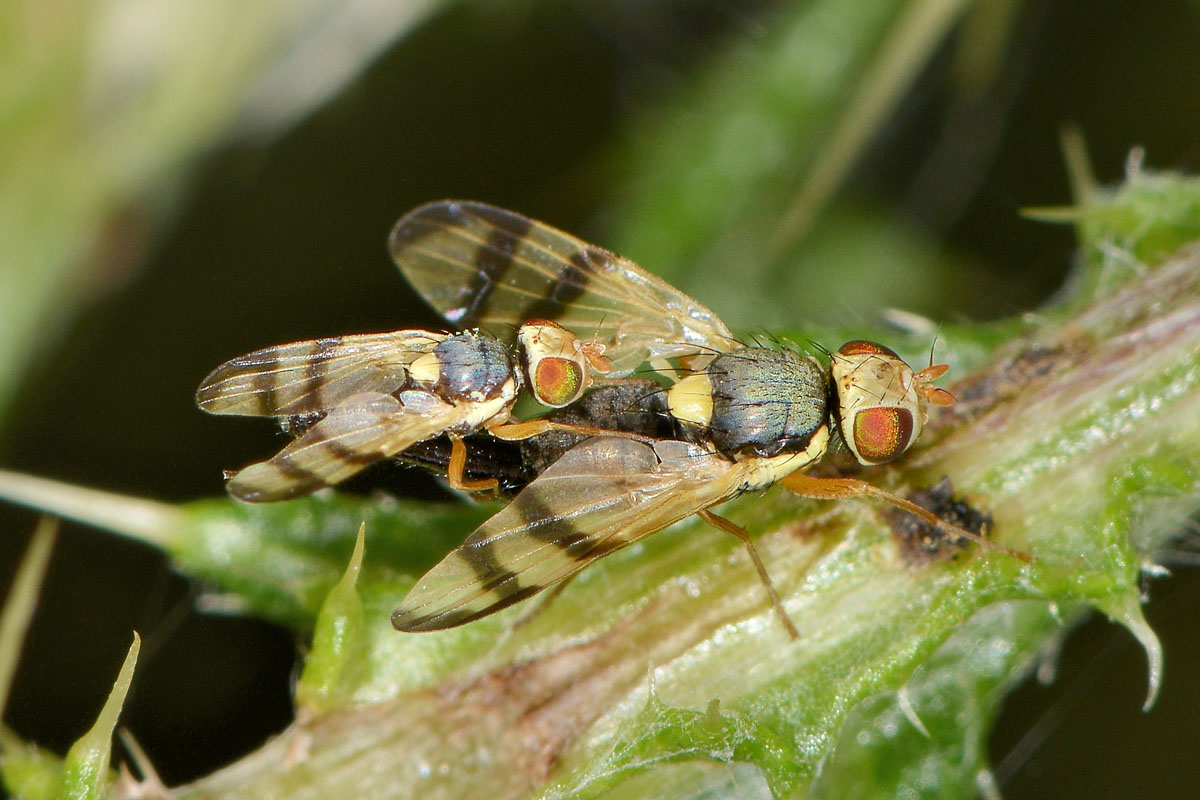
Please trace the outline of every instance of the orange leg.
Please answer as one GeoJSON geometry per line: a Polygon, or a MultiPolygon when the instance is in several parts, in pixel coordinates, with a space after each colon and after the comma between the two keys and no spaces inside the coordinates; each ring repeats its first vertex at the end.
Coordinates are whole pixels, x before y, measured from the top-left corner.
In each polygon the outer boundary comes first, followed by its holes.
{"type": "Polygon", "coordinates": [[[849,478],[819,478],[796,472],[782,479],[781,483],[788,489],[801,496],[816,499],[848,499],[866,496],[873,496],[919,517],[928,523],[953,536],[967,538],[985,548],[1002,552],[1030,564],[1034,560],[1030,554],[1001,545],[943,520],[928,510],[917,505],[906,499],[861,480],[849,478]]]}
{"type": "Polygon", "coordinates": [[[490,492],[494,495],[499,491],[499,481],[493,477],[479,480],[467,480],[464,475],[467,453],[466,447],[460,438],[456,436],[450,436],[451,446],[451,456],[447,471],[447,478],[452,488],[468,492],[490,492]]]}
{"type": "Polygon", "coordinates": [[[509,422],[489,428],[488,432],[500,439],[510,441],[526,439],[546,432],[557,431],[593,436],[619,436],[649,443],[655,443],[655,438],[629,432],[618,431],[592,426],[556,422],[544,419],[534,419],[526,421],[509,422]]]}
{"type": "Polygon", "coordinates": [[[775,611],[792,639],[797,641],[800,637],[797,629],[784,608],[782,602],[767,573],[765,567],[760,559],[747,531],[734,523],[706,510],[702,510],[696,513],[704,520],[718,529],[735,537],[744,544],[748,552],[761,580],[767,591],[775,611]]]}

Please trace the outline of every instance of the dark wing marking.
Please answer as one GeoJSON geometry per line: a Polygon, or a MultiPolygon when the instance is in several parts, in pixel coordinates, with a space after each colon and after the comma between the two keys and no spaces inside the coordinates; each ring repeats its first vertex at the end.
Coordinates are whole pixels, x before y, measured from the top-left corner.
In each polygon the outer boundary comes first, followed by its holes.
{"type": "Polygon", "coordinates": [[[652,445],[621,438],[597,437],[576,445],[417,582],[393,615],[393,626],[402,631],[429,631],[456,626],[500,610],[570,576],[597,559],[735,494],[742,480],[737,466],[690,444],[669,440],[652,445]]]}
{"type": "Polygon", "coordinates": [[[582,339],[597,341],[605,346],[604,356],[613,363],[613,375],[628,374],[645,360],[727,350],[738,346],[726,326],[706,307],[631,262],[549,226],[506,210],[475,202],[445,201],[420,207],[399,220],[390,237],[391,254],[403,274],[434,308],[453,324],[464,327],[480,326],[499,337],[512,339],[519,324],[536,319],[554,320],[582,339]]]}
{"type": "Polygon", "coordinates": [[[407,367],[415,357],[433,349],[446,335],[419,331],[398,331],[386,333],[355,335],[299,342],[266,348],[228,361],[206,377],[197,391],[196,400],[199,407],[209,413],[260,416],[286,416],[330,410],[354,394],[372,391],[388,394],[404,386],[407,376],[407,367]]]}
{"type": "Polygon", "coordinates": [[[349,398],[271,459],[248,466],[232,477],[227,487],[233,496],[248,502],[268,502],[292,498],[347,479],[368,465],[455,426],[472,410],[468,407],[450,405],[428,395],[424,396],[420,414],[407,409],[395,396],[377,393],[364,393],[349,398]]]}

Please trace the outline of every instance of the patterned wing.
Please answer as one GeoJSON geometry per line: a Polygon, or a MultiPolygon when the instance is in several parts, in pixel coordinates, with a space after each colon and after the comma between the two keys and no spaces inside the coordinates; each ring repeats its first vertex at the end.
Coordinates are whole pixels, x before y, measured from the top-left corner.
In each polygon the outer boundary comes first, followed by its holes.
{"type": "Polygon", "coordinates": [[[363,392],[392,393],[405,384],[408,366],[417,356],[433,349],[446,335],[413,330],[374,334],[354,335],[307,341],[270,347],[233,359],[218,367],[202,383],[195,396],[198,406],[209,413],[277,417],[325,411],[335,408],[347,398],[363,392]]]}
{"type": "Polygon", "coordinates": [[[605,346],[604,357],[613,363],[613,375],[627,375],[648,358],[680,356],[732,349],[738,345],[725,325],[706,307],[631,262],[549,226],[509,211],[476,202],[444,201],[420,207],[401,219],[391,233],[390,252],[402,272],[427,301],[453,324],[465,327],[480,326],[499,337],[511,339],[520,323],[542,318],[559,323],[583,340],[593,340],[605,346]]]}
{"type": "Polygon", "coordinates": [[[418,581],[392,616],[393,626],[402,631],[427,631],[453,627],[493,613],[569,577],[597,559],[735,494],[741,479],[734,464],[684,442],[664,441],[651,445],[627,439],[606,437],[587,439],[569,451],[418,581]]]}
{"type": "Polygon", "coordinates": [[[248,502],[269,502],[293,498],[345,480],[375,461],[392,455],[458,424],[471,410],[449,404],[425,393],[404,393],[420,401],[419,409],[409,408],[393,395],[369,392],[350,397],[272,458],[246,467],[231,478],[227,487],[231,495],[248,502]]]}

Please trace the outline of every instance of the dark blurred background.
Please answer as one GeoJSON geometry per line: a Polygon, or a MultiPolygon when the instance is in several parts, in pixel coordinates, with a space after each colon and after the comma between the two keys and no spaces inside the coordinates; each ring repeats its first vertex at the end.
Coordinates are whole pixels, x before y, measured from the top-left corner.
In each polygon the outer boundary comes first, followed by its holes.
{"type": "MultiPolygon", "coordinates": [[[[401,213],[428,200],[462,196],[506,206],[605,244],[604,159],[623,122],[685,85],[689,70],[735,40],[754,42],[779,11],[767,0],[723,4],[606,0],[596,3],[541,2],[514,16],[491,4],[454,5],[436,13],[383,54],[333,99],[280,135],[239,137],[199,156],[165,217],[131,204],[115,212],[96,258],[110,289],[69,322],[64,337],[32,362],[0,433],[0,466],[144,498],[179,501],[222,493],[221,471],[271,454],[280,440],[269,424],[206,417],[193,408],[192,393],[206,372],[225,359],[269,344],[342,333],[439,325],[395,272],[386,253],[386,235],[401,213]]],[[[1082,128],[1101,181],[1118,181],[1130,148],[1145,146],[1152,167],[1195,172],[1200,164],[1200,23],[1192,3],[1048,2],[1021,3],[995,83],[994,117],[962,120],[994,143],[942,166],[929,162],[956,110],[945,86],[950,50],[937,53],[851,175],[849,187],[991,271],[943,314],[999,317],[1038,307],[1060,286],[1073,260],[1073,231],[1022,219],[1020,208],[1070,203],[1059,132],[1070,121],[1082,128]],[[956,165],[970,172],[947,201],[942,172],[956,165]]],[[[196,778],[236,758],[288,724],[297,643],[287,631],[247,619],[200,614],[190,608],[193,591],[154,550],[68,523],[62,532],[4,721],[21,736],[61,752],[94,721],[136,628],[146,640],[123,718],[169,783],[196,778]]],[[[1140,711],[1147,681],[1145,659],[1130,634],[1100,618],[1087,621],[1067,639],[1051,686],[1028,682],[1009,697],[992,739],[992,758],[1009,797],[1190,796],[1200,782],[1194,730],[1200,711],[1200,642],[1193,633],[1200,604],[1200,574],[1183,564],[1172,577],[1150,583],[1147,616],[1166,646],[1163,695],[1150,713],[1140,711]]],[[[0,577],[9,580],[36,521],[35,514],[0,505],[0,577]]],[[[407,492],[437,493],[437,486],[413,474],[407,492]]],[[[721,313],[721,296],[699,298],[721,313]]]]}

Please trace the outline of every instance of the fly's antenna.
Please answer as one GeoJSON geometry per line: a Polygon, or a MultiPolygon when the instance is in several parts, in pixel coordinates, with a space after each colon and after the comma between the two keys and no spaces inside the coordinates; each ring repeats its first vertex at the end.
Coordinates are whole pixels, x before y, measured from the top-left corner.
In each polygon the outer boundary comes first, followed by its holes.
{"type": "Polygon", "coordinates": [[[612,370],[612,365],[605,356],[606,345],[600,341],[600,333],[607,319],[607,312],[605,312],[597,323],[589,340],[585,341],[578,341],[577,346],[588,361],[590,366],[597,372],[601,374],[606,374],[612,370]]]}
{"type": "Polygon", "coordinates": [[[919,371],[914,373],[915,389],[919,396],[932,405],[947,406],[952,405],[956,400],[952,394],[945,390],[931,385],[933,381],[943,376],[949,369],[949,364],[933,364],[933,353],[940,333],[936,333],[931,343],[929,361],[928,366],[919,371]]]}
{"type": "Polygon", "coordinates": [[[933,366],[934,358],[934,353],[938,339],[940,336],[940,329],[934,335],[930,345],[928,364],[929,367],[933,366]]]}

